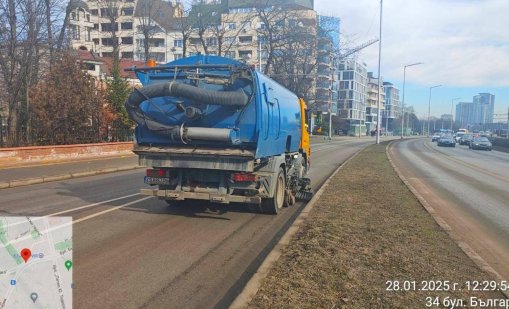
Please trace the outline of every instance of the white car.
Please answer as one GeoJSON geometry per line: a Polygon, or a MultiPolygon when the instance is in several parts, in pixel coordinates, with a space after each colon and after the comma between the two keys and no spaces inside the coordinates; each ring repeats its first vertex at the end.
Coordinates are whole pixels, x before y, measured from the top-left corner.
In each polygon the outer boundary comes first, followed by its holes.
{"type": "Polygon", "coordinates": [[[455,136],[455,139],[456,143],[459,143],[459,141],[463,135],[467,134],[463,132],[457,132],[455,136]]]}

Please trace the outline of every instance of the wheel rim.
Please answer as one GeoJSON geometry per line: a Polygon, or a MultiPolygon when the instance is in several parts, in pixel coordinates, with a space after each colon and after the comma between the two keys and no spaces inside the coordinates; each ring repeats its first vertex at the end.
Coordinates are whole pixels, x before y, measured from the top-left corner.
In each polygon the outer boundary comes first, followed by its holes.
{"type": "Polygon", "coordinates": [[[279,209],[281,209],[283,205],[284,199],[284,180],[282,176],[281,175],[278,177],[277,188],[276,203],[276,207],[279,209]]]}

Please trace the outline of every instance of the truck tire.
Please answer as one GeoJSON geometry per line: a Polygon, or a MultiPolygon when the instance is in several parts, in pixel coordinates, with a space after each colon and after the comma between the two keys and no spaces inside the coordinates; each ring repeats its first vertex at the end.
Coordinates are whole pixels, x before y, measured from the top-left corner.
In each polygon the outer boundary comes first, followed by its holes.
{"type": "Polygon", "coordinates": [[[286,188],[286,183],[284,171],[280,168],[278,175],[276,179],[276,186],[274,192],[274,196],[271,198],[267,198],[262,200],[261,207],[263,213],[272,214],[278,214],[282,209],[285,202],[286,188]]]}

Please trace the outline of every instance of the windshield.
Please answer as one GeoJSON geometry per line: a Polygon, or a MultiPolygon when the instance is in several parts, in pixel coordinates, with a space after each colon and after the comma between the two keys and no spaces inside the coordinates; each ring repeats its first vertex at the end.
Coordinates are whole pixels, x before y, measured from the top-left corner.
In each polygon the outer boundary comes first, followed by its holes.
{"type": "Polygon", "coordinates": [[[489,142],[489,140],[485,137],[479,137],[481,138],[477,138],[476,141],[479,142],[489,142]]]}

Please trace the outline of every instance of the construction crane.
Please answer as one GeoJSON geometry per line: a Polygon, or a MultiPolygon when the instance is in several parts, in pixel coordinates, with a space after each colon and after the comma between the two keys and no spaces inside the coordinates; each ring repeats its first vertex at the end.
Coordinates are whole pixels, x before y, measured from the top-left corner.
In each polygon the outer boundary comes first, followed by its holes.
{"type": "Polygon", "coordinates": [[[366,42],[362,44],[348,50],[344,53],[342,53],[340,52],[338,57],[340,60],[345,58],[351,55],[356,53],[361,50],[379,41],[379,39],[373,39],[371,40],[366,42]]]}

